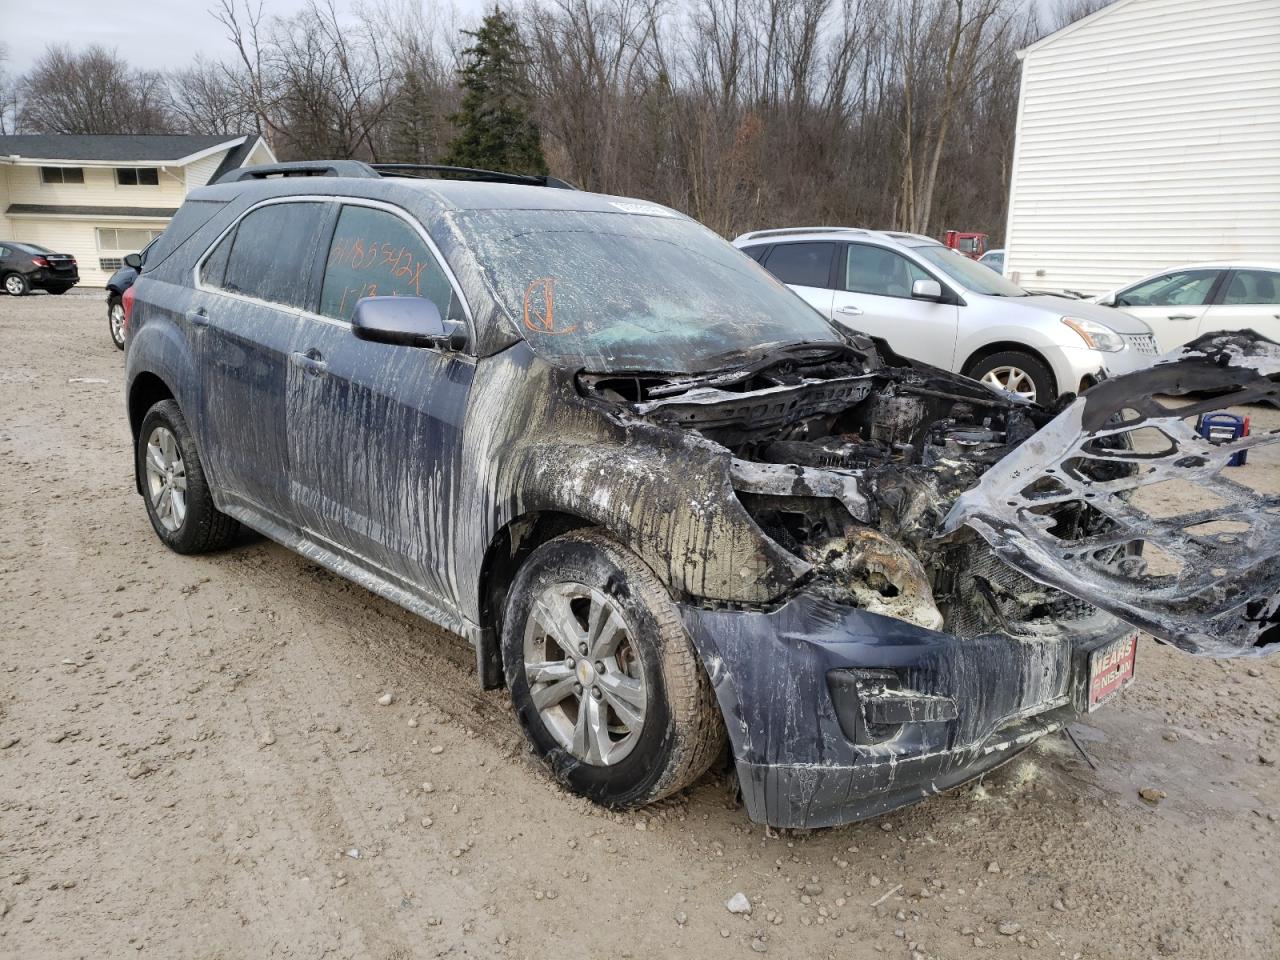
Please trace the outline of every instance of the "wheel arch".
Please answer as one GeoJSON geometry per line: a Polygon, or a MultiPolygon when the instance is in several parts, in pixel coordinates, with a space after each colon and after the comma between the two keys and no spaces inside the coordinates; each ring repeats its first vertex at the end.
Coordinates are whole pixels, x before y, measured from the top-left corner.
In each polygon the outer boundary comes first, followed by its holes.
{"type": "Polygon", "coordinates": [[[967,376],[974,367],[989,357],[1006,351],[1026,353],[1044,365],[1050,376],[1055,395],[1060,392],[1060,385],[1053,364],[1042,351],[1023,342],[1004,340],[984,344],[973,351],[960,367],[960,372],[967,376]]]}
{"type": "MultiPolygon", "coordinates": [[[[176,395],[167,382],[152,371],[143,371],[135,376],[130,386],[127,404],[131,433],[135,447],[143,419],[150,408],[161,401],[172,399],[176,401],[176,395]]],[[[138,493],[142,494],[141,477],[138,472],[135,459],[135,487],[138,493]]]]}
{"type": "Polygon", "coordinates": [[[502,613],[510,587],[524,561],[537,547],[571,530],[597,527],[596,523],[579,515],[557,510],[529,511],[511,520],[498,530],[485,551],[478,584],[478,604],[480,627],[476,647],[479,677],[483,688],[490,689],[504,685],[500,646],[502,613]]]}

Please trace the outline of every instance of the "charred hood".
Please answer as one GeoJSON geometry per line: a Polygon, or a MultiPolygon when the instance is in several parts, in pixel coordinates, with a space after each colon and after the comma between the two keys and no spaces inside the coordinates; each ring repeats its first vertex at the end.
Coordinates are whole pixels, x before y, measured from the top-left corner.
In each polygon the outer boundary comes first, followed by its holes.
{"type": "Polygon", "coordinates": [[[1274,432],[1216,447],[1195,434],[1194,419],[1203,412],[1280,397],[1280,346],[1251,333],[1205,337],[1146,370],[1105,382],[1081,397],[1065,396],[1052,411],[937,368],[900,359],[859,338],[850,345],[800,344],[782,346],[704,374],[679,376],[625,372],[580,373],[579,391],[632,417],[697,435],[730,456],[734,492],[767,536],[810,566],[806,586],[832,598],[954,634],[1051,634],[1083,619],[1114,615],[1190,652],[1225,656],[1263,652],[1280,637],[1280,500],[1222,477],[1221,469],[1236,451],[1280,440],[1274,432]],[[1169,518],[1142,509],[1142,488],[1171,481],[1191,484],[1200,495],[1195,509],[1169,518]],[[1210,393],[1183,406],[1154,397],[1210,393]]]}

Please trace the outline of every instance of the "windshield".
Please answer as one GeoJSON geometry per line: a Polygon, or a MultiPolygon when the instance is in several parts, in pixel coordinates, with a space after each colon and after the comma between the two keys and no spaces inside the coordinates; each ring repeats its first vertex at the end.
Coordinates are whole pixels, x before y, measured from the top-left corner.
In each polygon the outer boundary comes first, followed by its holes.
{"type": "Polygon", "coordinates": [[[682,217],[543,210],[481,210],[461,213],[456,220],[490,281],[494,295],[520,334],[545,360],[598,371],[696,372],[721,366],[764,345],[805,341],[838,344],[846,341],[827,320],[745,255],[707,229],[682,217]]]}
{"type": "Polygon", "coordinates": [[[1011,297],[1028,296],[1026,292],[989,268],[941,245],[925,244],[911,248],[919,255],[966,289],[975,293],[994,296],[1011,297]]]}

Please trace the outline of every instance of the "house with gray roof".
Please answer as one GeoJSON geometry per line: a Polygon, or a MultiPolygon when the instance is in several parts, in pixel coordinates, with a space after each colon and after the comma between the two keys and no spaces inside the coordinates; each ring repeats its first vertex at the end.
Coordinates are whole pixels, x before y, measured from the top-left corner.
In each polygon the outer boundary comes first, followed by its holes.
{"type": "Polygon", "coordinates": [[[77,257],[82,286],[102,284],[129,252],[137,252],[163,230],[190,190],[203,186],[236,167],[276,162],[268,144],[257,134],[193,135],[88,135],[26,134],[0,136],[0,238],[33,243],[77,257]]]}

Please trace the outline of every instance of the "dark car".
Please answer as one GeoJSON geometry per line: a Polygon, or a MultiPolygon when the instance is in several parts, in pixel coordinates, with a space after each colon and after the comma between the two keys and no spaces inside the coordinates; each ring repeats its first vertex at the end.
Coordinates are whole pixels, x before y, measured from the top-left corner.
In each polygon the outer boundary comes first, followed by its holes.
{"type": "Polygon", "coordinates": [[[833,325],[725,241],[680,213],[651,203],[536,185],[543,181],[495,174],[479,182],[406,178],[353,162],[259,167],[191,193],[135,282],[127,322],[126,396],[138,488],[159,539],[181,554],[228,548],[241,524],[471,640],[483,685],[507,684],[527,739],[569,789],[614,808],[645,804],[694,782],[729,745],[750,817],[781,826],[822,826],[875,815],[975,777],[1113,696],[1133,679],[1137,627],[1195,654],[1254,655],[1280,648],[1280,503],[1217,475],[1238,448],[1280,440],[1274,433],[1215,447],[1187,424],[1201,407],[1280,397],[1280,345],[1246,334],[1202,338],[1176,359],[1109,381],[1051,410],[938,369],[903,359],[833,325]],[[1219,508],[1152,518],[1130,501],[1135,487],[1169,479],[1195,485],[1219,508]],[[1143,540],[1182,562],[1175,572],[1145,573],[1143,540]],[[1185,390],[1217,395],[1168,409],[1153,396],[1185,390]],[[1185,525],[1230,519],[1233,535],[1188,534],[1185,525]],[[1145,429],[1168,441],[1153,449],[1137,433],[1145,429]]]}
{"type": "Polygon", "coordinates": [[[13,296],[24,296],[33,289],[41,289],[53,294],[63,294],[79,281],[77,262],[72,255],[54,252],[36,244],[13,241],[0,241],[0,280],[6,293],[13,296]]]}
{"type": "Polygon", "coordinates": [[[125,309],[123,301],[125,292],[131,287],[139,274],[147,252],[155,242],[153,239],[141,253],[129,254],[124,257],[122,266],[111,275],[105,286],[107,293],[107,315],[111,339],[120,350],[125,348],[125,309]]]}

